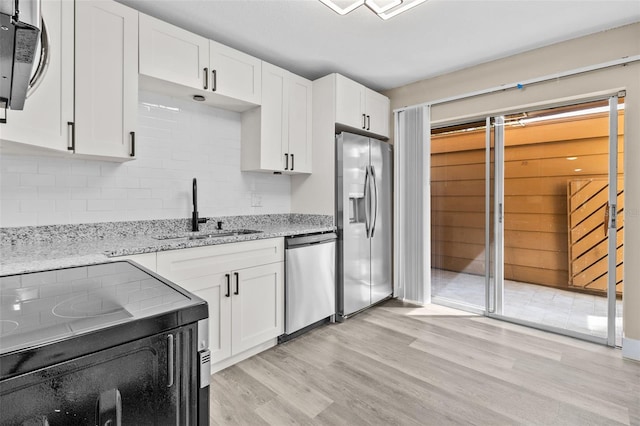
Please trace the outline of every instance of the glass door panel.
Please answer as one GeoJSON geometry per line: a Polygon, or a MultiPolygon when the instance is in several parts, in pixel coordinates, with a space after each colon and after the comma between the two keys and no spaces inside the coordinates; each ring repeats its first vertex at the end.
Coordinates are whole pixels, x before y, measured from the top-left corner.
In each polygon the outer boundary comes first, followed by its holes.
{"type": "Polygon", "coordinates": [[[620,211],[623,205],[622,178],[622,144],[617,144],[618,137],[608,137],[612,123],[619,124],[616,96],[611,102],[607,100],[506,116],[501,127],[502,117],[497,117],[495,126],[496,152],[495,218],[496,286],[489,294],[496,307],[490,313],[561,332],[613,344],[615,340],[613,321],[616,309],[616,292],[622,294],[622,228],[620,211]],[[617,274],[619,279],[609,283],[609,276],[617,274]],[[620,220],[610,221],[611,214],[620,220]],[[614,119],[609,119],[611,109],[614,119]],[[610,263],[609,253],[614,253],[610,263]]]}
{"type": "Polygon", "coordinates": [[[486,159],[485,132],[485,120],[478,122],[432,130],[431,141],[431,287],[433,302],[451,305],[467,310],[484,312],[486,297],[485,219],[486,189],[485,163],[486,159]]]}

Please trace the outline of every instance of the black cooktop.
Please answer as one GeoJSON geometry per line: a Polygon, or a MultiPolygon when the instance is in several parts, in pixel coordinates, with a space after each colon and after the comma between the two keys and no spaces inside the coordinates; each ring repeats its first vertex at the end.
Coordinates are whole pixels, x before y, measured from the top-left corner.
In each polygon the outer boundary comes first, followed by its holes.
{"type": "Polygon", "coordinates": [[[33,369],[45,359],[48,364],[83,355],[112,346],[155,334],[209,317],[206,302],[163,278],[135,264],[125,261],[100,264],[0,277],[0,379],[33,369]]]}

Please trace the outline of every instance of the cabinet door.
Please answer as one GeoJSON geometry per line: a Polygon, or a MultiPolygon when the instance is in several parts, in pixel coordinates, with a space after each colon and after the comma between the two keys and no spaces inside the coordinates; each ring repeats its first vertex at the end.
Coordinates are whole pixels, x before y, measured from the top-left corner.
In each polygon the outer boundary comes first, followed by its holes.
{"type": "Polygon", "coordinates": [[[121,158],[133,157],[133,140],[137,124],[138,71],[138,12],[114,1],[76,1],[75,121],[76,125],[75,152],[81,154],[121,158]]]}
{"type": "Polygon", "coordinates": [[[364,107],[364,95],[365,87],[338,74],[336,76],[336,122],[341,124],[360,129],[366,128],[366,122],[364,107]]]}
{"type": "Polygon", "coordinates": [[[276,337],[283,333],[284,313],[283,306],[284,262],[280,262],[262,266],[235,271],[232,283],[232,353],[237,354],[276,337]]]}
{"type": "Polygon", "coordinates": [[[73,107],[74,73],[74,3],[63,0],[41,2],[42,16],[51,46],[49,50],[48,65],[37,86],[28,96],[23,111],[7,110],[7,124],[0,124],[0,140],[15,142],[66,152],[71,140],[68,122],[74,122],[73,107]]]}
{"type": "Polygon", "coordinates": [[[209,54],[209,41],[205,38],[146,15],[140,13],[139,22],[139,37],[140,55],[139,60],[140,74],[149,76],[197,89],[206,89],[211,86],[208,80],[209,54]]]}
{"type": "Polygon", "coordinates": [[[259,105],[261,101],[262,94],[261,89],[261,71],[262,61],[259,59],[213,41],[209,41],[210,51],[211,82],[210,86],[211,90],[219,94],[259,105]]]}
{"type": "Polygon", "coordinates": [[[217,363],[231,356],[231,276],[231,272],[226,273],[210,275],[187,280],[175,281],[180,286],[205,300],[208,304],[209,314],[209,348],[211,352],[211,365],[217,363]],[[229,280],[229,288],[227,288],[227,280],[229,280]]]}
{"type": "Polygon", "coordinates": [[[285,154],[289,155],[288,148],[288,136],[289,128],[287,124],[289,111],[288,104],[288,89],[287,85],[288,71],[270,64],[264,63],[262,67],[262,86],[261,127],[260,144],[261,160],[260,169],[283,171],[288,162],[285,158],[285,154]]]}
{"type": "Polygon", "coordinates": [[[288,150],[290,157],[290,168],[292,172],[305,173],[311,173],[312,155],[312,82],[308,80],[293,74],[289,74],[288,141],[288,150]]]}
{"type": "Polygon", "coordinates": [[[365,99],[365,111],[367,115],[367,130],[373,133],[387,137],[389,137],[390,104],[389,98],[381,94],[368,89],[367,88],[365,99]]]}

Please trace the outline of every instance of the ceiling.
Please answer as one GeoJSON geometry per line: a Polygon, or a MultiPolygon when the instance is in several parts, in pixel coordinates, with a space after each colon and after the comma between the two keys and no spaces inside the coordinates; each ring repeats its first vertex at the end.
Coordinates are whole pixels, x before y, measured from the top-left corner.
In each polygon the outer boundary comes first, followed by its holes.
{"type": "Polygon", "coordinates": [[[640,21],[640,0],[430,0],[385,22],[364,6],[345,16],[340,16],[317,0],[117,0],[138,10],[255,56],[312,80],[333,72],[339,72],[377,90],[384,90],[580,36],[640,21]]]}

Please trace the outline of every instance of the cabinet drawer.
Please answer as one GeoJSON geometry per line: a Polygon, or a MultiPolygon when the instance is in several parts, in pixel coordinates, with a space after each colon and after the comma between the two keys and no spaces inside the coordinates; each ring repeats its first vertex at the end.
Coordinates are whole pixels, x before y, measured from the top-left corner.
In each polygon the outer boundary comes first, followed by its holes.
{"type": "Polygon", "coordinates": [[[161,252],[157,253],[157,272],[168,279],[178,281],[208,275],[220,273],[227,271],[241,269],[277,262],[284,261],[284,238],[274,238],[261,240],[224,244],[219,245],[161,252]]]}

